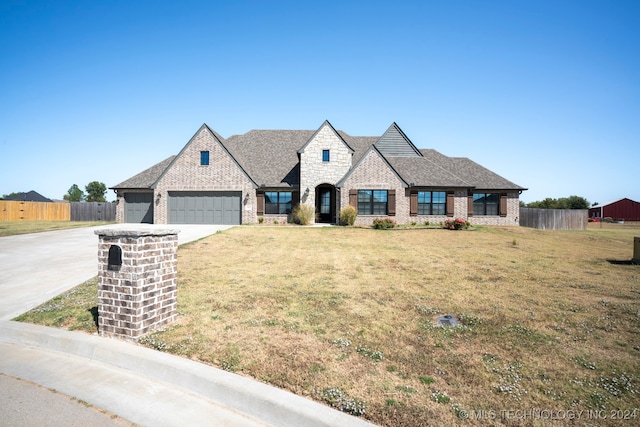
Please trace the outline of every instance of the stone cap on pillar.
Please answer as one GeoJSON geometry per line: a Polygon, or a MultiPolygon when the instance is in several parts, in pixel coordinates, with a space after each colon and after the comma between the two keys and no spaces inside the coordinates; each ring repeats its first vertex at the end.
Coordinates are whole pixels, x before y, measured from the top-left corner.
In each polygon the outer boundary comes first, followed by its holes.
{"type": "Polygon", "coordinates": [[[122,228],[124,229],[116,228],[110,228],[106,229],[99,229],[94,231],[94,234],[101,236],[105,236],[112,237],[117,236],[134,237],[153,236],[176,235],[180,232],[180,230],[174,229],[146,228],[122,228]]]}

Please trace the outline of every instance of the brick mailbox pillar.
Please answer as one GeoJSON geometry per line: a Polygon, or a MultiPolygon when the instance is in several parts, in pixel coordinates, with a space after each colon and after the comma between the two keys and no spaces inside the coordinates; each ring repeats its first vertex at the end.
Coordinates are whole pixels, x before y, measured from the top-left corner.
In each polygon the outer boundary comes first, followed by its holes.
{"type": "Polygon", "coordinates": [[[104,229],[94,231],[99,236],[98,263],[98,329],[100,335],[116,337],[134,340],[160,326],[175,320],[177,313],[177,255],[178,239],[176,230],[130,230],[104,229]]]}
{"type": "Polygon", "coordinates": [[[640,236],[635,236],[634,239],[634,250],[633,255],[632,262],[636,264],[640,264],[640,236]]]}

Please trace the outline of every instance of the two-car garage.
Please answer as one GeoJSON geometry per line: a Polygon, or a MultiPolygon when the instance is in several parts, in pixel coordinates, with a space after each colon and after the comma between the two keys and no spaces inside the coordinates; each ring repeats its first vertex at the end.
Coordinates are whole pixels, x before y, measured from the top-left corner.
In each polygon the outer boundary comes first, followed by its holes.
{"type": "Polygon", "coordinates": [[[173,224],[212,224],[239,225],[241,222],[241,192],[169,192],[168,211],[168,223],[173,224]]]}
{"type": "MultiPolygon", "coordinates": [[[[168,192],[168,210],[167,223],[172,224],[208,224],[237,225],[241,224],[241,201],[242,193],[238,191],[212,191],[208,192],[168,192]]],[[[133,193],[125,193],[125,221],[129,223],[154,223],[153,193],[133,193]]]]}

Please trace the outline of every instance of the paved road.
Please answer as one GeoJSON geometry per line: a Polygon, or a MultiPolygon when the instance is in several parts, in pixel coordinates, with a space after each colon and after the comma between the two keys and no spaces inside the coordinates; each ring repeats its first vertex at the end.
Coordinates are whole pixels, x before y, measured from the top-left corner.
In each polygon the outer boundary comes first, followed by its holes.
{"type": "Polygon", "coordinates": [[[82,427],[88,426],[97,427],[130,427],[135,425],[115,415],[86,404],[72,397],[59,392],[50,390],[30,382],[5,375],[0,373],[0,426],[23,427],[39,426],[82,427]],[[53,408],[50,412],[41,408],[53,408]]]}
{"type": "MultiPolygon", "coordinates": [[[[82,425],[109,425],[188,426],[372,426],[364,421],[288,392],[212,367],[115,339],[10,321],[14,317],[97,275],[97,237],[94,232],[96,228],[83,228],[0,238],[0,389],[0,426],[41,425],[55,426],[82,425]],[[78,399],[89,404],[90,408],[78,404],[78,399]],[[56,390],[64,395],[62,399],[50,390],[56,390]]],[[[199,239],[226,228],[219,226],[171,226],[159,228],[179,228],[178,240],[182,244],[199,239]]],[[[120,224],[108,228],[131,228],[135,226],[120,224]]]]}

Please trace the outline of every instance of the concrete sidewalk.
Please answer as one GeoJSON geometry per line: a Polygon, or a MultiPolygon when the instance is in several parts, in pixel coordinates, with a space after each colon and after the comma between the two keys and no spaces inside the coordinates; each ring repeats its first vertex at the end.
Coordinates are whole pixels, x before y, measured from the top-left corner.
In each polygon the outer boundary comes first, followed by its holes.
{"type": "MultiPolygon", "coordinates": [[[[102,409],[121,418],[103,420],[121,426],[129,422],[147,426],[217,425],[222,426],[372,426],[366,422],[307,399],[244,377],[189,360],[122,341],[86,334],[9,321],[16,314],[20,314],[97,274],[97,239],[92,228],[81,230],[69,230],[37,234],[12,240],[0,239],[0,372],[12,377],[24,379],[49,389],[58,391],[97,408],[90,416],[102,409]]],[[[43,406],[31,419],[27,414],[20,414],[23,425],[32,425],[48,413],[52,416],[64,413],[70,418],[65,426],[89,416],[79,404],[57,400],[54,407],[43,406]]],[[[180,226],[179,242],[183,244],[215,233],[217,229],[180,226]]],[[[46,390],[35,390],[36,384],[8,382],[15,393],[31,393],[41,398],[46,390]]],[[[0,426],[8,425],[2,411],[11,411],[8,401],[0,403],[0,426]]]]}

